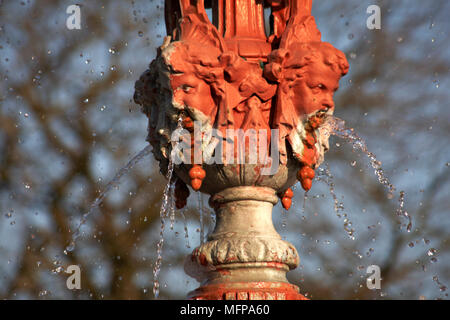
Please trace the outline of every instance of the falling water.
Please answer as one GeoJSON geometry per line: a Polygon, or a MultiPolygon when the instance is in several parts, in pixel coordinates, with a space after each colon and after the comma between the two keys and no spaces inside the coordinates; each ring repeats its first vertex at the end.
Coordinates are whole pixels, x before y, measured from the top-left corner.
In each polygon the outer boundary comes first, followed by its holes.
{"type": "Polygon", "coordinates": [[[308,198],[308,191],[305,191],[304,196],[302,208],[302,212],[301,210],[302,216],[303,216],[305,212],[306,206],[306,202],[308,198]]]}
{"type": "Polygon", "coordinates": [[[103,191],[99,195],[90,206],[88,211],[82,217],[75,231],[72,235],[70,243],[65,249],[64,252],[66,255],[75,249],[76,243],[81,234],[80,230],[94,210],[99,207],[107,193],[118,183],[122,176],[126,174],[139,162],[146,156],[150,153],[152,148],[151,145],[148,145],[129,161],[125,166],[121,168],[111,181],[107,184],[103,191]]]}
{"type": "Polygon", "coordinates": [[[174,194],[175,186],[175,182],[173,182],[170,184],[169,193],[170,191],[169,200],[169,212],[170,224],[170,228],[172,231],[174,226],[175,220],[175,192],[174,194]]]}
{"type": "MultiPolygon", "coordinates": [[[[378,181],[388,189],[388,197],[392,198],[396,190],[395,186],[387,179],[381,166],[381,162],[377,160],[376,156],[371,152],[368,149],[363,139],[361,138],[355,133],[353,128],[345,128],[345,121],[333,116],[327,118],[323,126],[323,133],[326,135],[335,135],[351,143],[354,150],[358,150],[366,154],[370,161],[371,166],[375,169],[375,173],[378,179],[378,181]]],[[[412,227],[412,221],[411,217],[405,209],[404,211],[405,192],[400,190],[399,201],[398,199],[399,206],[396,211],[397,215],[402,216],[408,219],[407,232],[410,232],[412,227]]]]}
{"type": "MultiPolygon", "coordinates": [[[[175,219],[174,192],[174,182],[173,184],[172,179],[174,168],[174,164],[172,160],[172,154],[169,159],[168,169],[166,175],[167,183],[164,189],[163,198],[160,210],[160,218],[161,222],[160,231],[160,238],[157,244],[157,258],[153,270],[153,293],[156,300],[159,296],[159,290],[160,286],[159,281],[159,274],[161,269],[162,261],[162,252],[164,241],[165,220],[170,210],[170,216],[171,224],[175,219]]],[[[176,130],[182,129],[182,119],[183,118],[179,117],[176,130]]],[[[174,146],[173,144],[173,150],[176,149],[176,141],[174,146]]],[[[173,223],[170,227],[173,228],[173,223]]]]}
{"type": "Polygon", "coordinates": [[[439,281],[439,279],[437,275],[434,275],[432,278],[434,282],[438,285],[441,292],[445,292],[447,289],[447,287],[439,281]]]}
{"type": "Polygon", "coordinates": [[[186,247],[189,248],[190,248],[189,237],[187,223],[186,217],[183,211],[180,211],[180,215],[182,216],[184,224],[185,237],[186,241],[186,247]]]}
{"type": "Polygon", "coordinates": [[[346,213],[344,212],[345,208],[343,203],[339,201],[335,192],[334,187],[333,177],[330,171],[327,162],[324,168],[319,168],[317,171],[317,180],[321,181],[327,184],[334,203],[334,209],[338,218],[344,217],[344,229],[351,240],[355,240],[354,233],[355,231],[352,227],[351,229],[352,223],[348,218],[346,213]]]}
{"type": "Polygon", "coordinates": [[[165,219],[167,215],[168,208],[170,205],[170,197],[171,181],[174,167],[171,156],[169,162],[166,178],[168,181],[164,189],[162,205],[161,204],[160,213],[161,224],[160,231],[160,238],[157,244],[157,258],[153,270],[154,281],[153,286],[153,293],[156,299],[158,298],[159,294],[159,286],[160,288],[159,279],[159,274],[161,269],[162,261],[162,252],[164,241],[165,219]]]}

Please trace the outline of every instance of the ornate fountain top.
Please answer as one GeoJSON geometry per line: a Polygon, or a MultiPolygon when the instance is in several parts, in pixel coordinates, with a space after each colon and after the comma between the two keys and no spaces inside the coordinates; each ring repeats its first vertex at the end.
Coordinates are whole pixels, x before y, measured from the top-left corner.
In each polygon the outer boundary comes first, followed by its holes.
{"type": "MultiPolygon", "coordinates": [[[[153,145],[156,158],[160,161],[162,171],[166,170],[169,158],[172,151],[173,134],[179,121],[191,134],[191,145],[200,148],[189,156],[181,156],[184,170],[176,170],[177,175],[196,190],[201,188],[207,170],[217,166],[205,165],[212,162],[230,164],[230,158],[220,155],[215,147],[220,143],[225,150],[236,141],[235,136],[227,137],[228,130],[259,131],[273,132],[264,140],[259,136],[252,142],[244,141],[244,154],[239,155],[235,145],[230,147],[237,152],[232,160],[241,157],[247,159],[253,149],[264,159],[264,164],[252,163],[256,175],[237,181],[235,185],[254,185],[272,187],[283,195],[295,181],[289,178],[287,173],[281,173],[282,178],[277,179],[278,172],[271,171],[268,177],[261,177],[260,171],[269,163],[268,159],[297,172],[297,177],[305,190],[309,190],[314,176],[314,170],[323,160],[324,153],[328,148],[328,135],[321,133],[321,126],[327,116],[334,112],[333,94],[338,88],[339,79],[348,72],[348,63],[344,54],[330,44],[321,41],[321,35],[311,14],[312,0],[220,0],[207,2],[211,5],[213,21],[209,20],[203,0],[166,0],[165,5],[166,26],[168,35],[159,50],[157,57],[136,84],[135,101],[142,106],[149,119],[149,140],[153,145]],[[271,34],[266,36],[264,22],[264,7],[271,8],[271,34]],[[195,140],[194,123],[199,126],[200,141],[195,140]],[[215,129],[216,134],[208,134],[215,129]]],[[[228,180],[223,185],[215,183],[201,191],[213,194],[227,187],[228,180]]],[[[232,167],[235,176],[242,167],[232,167]]],[[[287,199],[285,207],[290,207],[287,199]]]]}
{"type": "Polygon", "coordinates": [[[149,119],[149,141],[163,173],[168,172],[175,184],[176,207],[183,208],[189,194],[188,183],[195,189],[211,195],[210,202],[216,213],[217,223],[214,231],[203,244],[190,255],[185,266],[186,273],[202,282],[202,286],[190,295],[193,299],[304,299],[297,287],[288,283],[285,273],[299,264],[299,257],[294,247],[281,239],[274,229],[271,217],[272,208],[279,196],[285,209],[290,209],[293,192],[290,188],[298,179],[305,190],[309,190],[317,167],[323,160],[324,153],[328,148],[329,132],[324,131],[324,122],[334,111],[333,93],[337,90],[340,78],[348,72],[348,65],[345,55],[330,44],[321,41],[321,35],[311,14],[312,0],[210,0],[213,19],[211,23],[206,13],[203,0],[165,0],[167,36],[150,67],[136,83],[135,101],[142,106],[149,119]],[[266,36],[264,19],[264,7],[271,8],[271,34],[266,36]]]}
{"type": "Polygon", "coordinates": [[[311,15],[312,0],[223,0],[207,1],[212,12],[213,21],[211,23],[206,13],[204,1],[186,0],[175,1],[171,0],[165,0],[166,32],[175,40],[187,41],[192,40],[202,44],[209,44],[220,49],[221,52],[230,51],[247,60],[260,61],[266,61],[269,54],[276,47],[287,48],[294,42],[301,42],[320,41],[320,33],[315,26],[314,19],[311,15]],[[271,34],[267,37],[264,20],[264,7],[271,7],[272,20],[271,34]]]}

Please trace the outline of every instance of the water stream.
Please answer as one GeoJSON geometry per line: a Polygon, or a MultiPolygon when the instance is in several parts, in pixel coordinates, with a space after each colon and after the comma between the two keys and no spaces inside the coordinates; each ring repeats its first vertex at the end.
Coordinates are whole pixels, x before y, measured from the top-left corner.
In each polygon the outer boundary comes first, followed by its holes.
{"type": "MultiPolygon", "coordinates": [[[[166,218],[170,218],[170,229],[173,230],[176,218],[175,200],[174,193],[175,185],[172,179],[174,168],[174,164],[170,158],[166,177],[167,183],[164,189],[163,197],[159,215],[161,223],[159,235],[159,240],[157,244],[156,258],[153,269],[153,293],[156,299],[159,297],[159,290],[160,286],[159,279],[163,258],[162,256],[164,241],[164,234],[166,223],[166,218]]],[[[353,129],[346,128],[344,120],[334,117],[330,117],[326,119],[324,126],[325,134],[338,136],[351,144],[354,150],[360,151],[365,154],[370,159],[370,163],[375,172],[379,182],[388,189],[388,195],[391,199],[396,191],[395,186],[389,181],[381,167],[381,163],[377,159],[374,154],[369,151],[363,139],[358,136],[353,129]]],[[[152,148],[149,144],[135,156],[122,168],[118,172],[94,201],[90,206],[88,211],[82,217],[71,238],[70,244],[65,248],[64,253],[67,254],[75,249],[76,243],[81,235],[81,229],[91,214],[100,206],[106,195],[119,181],[128,172],[147,155],[149,154],[152,148]]],[[[316,179],[327,184],[334,203],[334,209],[338,218],[344,218],[344,229],[350,238],[354,240],[355,238],[352,224],[344,211],[344,205],[339,200],[335,193],[333,177],[327,163],[324,167],[317,169],[316,179]]],[[[405,192],[400,190],[396,214],[408,219],[408,223],[406,228],[409,233],[412,227],[411,217],[404,208],[405,200],[405,192]]],[[[201,193],[199,191],[198,196],[198,205],[200,228],[200,243],[202,244],[205,239],[205,228],[203,200],[201,193]]],[[[186,243],[186,247],[190,248],[187,223],[185,214],[180,210],[180,214],[183,219],[186,243]]],[[[305,192],[303,201],[302,214],[305,212],[306,202],[309,194],[305,192]]],[[[53,264],[59,267],[61,272],[61,263],[58,261],[53,264]]],[[[440,287],[444,286],[437,280],[433,279],[440,287]]],[[[180,120],[177,126],[181,126],[180,120]]],[[[211,220],[215,219],[211,214],[211,220]]]]}
{"type": "Polygon", "coordinates": [[[344,218],[344,223],[343,225],[344,229],[351,240],[356,240],[354,235],[355,229],[352,228],[352,223],[349,219],[347,213],[344,212],[345,208],[343,202],[339,201],[334,188],[334,179],[331,173],[329,168],[328,163],[325,163],[325,168],[319,168],[317,171],[317,180],[324,182],[328,186],[331,197],[332,196],[334,204],[334,210],[338,218],[344,218]]]}
{"type": "Polygon", "coordinates": [[[69,245],[65,248],[64,252],[67,256],[67,254],[75,249],[76,243],[81,235],[81,230],[82,226],[86,223],[90,215],[99,207],[107,193],[115,186],[117,185],[123,175],[124,176],[126,174],[138,163],[146,156],[150,153],[152,149],[151,145],[148,145],[129,161],[125,166],[121,168],[111,181],[106,185],[104,189],[94,201],[90,206],[88,211],[83,215],[75,231],[72,235],[69,245]]]}
{"type": "Polygon", "coordinates": [[[170,184],[169,191],[169,211],[170,225],[170,229],[173,230],[175,222],[175,216],[176,212],[175,207],[175,182],[173,182],[170,184]]]}
{"type": "Polygon", "coordinates": [[[182,216],[184,225],[185,238],[186,242],[186,248],[191,248],[189,241],[189,235],[188,230],[186,217],[183,211],[181,209],[180,211],[180,215],[182,216]]]}
{"type": "MultiPolygon", "coordinates": [[[[343,139],[351,144],[353,149],[362,152],[369,158],[371,166],[374,170],[379,182],[388,189],[388,198],[392,198],[397,188],[389,181],[381,167],[381,163],[372,152],[369,151],[364,140],[355,133],[353,128],[347,128],[345,125],[345,121],[336,117],[327,117],[321,130],[323,130],[323,134],[330,135],[334,135],[343,139]]],[[[405,218],[408,220],[406,227],[407,232],[410,232],[412,228],[412,218],[404,208],[405,198],[405,192],[400,190],[398,202],[398,207],[396,211],[396,214],[405,218]]]]}
{"type": "MultiPolygon", "coordinates": [[[[159,240],[157,244],[157,257],[154,265],[153,272],[153,293],[156,300],[159,296],[159,287],[160,289],[159,276],[160,272],[163,258],[162,257],[162,252],[164,241],[165,220],[168,215],[171,222],[171,229],[173,229],[173,225],[175,221],[175,198],[174,194],[175,184],[172,180],[173,173],[174,169],[174,164],[172,160],[172,154],[169,157],[169,162],[167,171],[166,176],[167,183],[164,189],[163,195],[163,199],[160,210],[160,218],[161,222],[160,231],[160,236],[159,240]]],[[[182,130],[182,119],[183,118],[179,117],[176,130],[182,130]]],[[[177,150],[177,142],[173,142],[172,150],[177,150]]]]}
{"type": "Polygon", "coordinates": [[[171,182],[174,167],[171,157],[169,160],[169,164],[166,176],[167,182],[164,191],[162,204],[160,210],[160,218],[161,222],[160,231],[160,236],[159,240],[157,244],[157,257],[154,265],[153,272],[153,293],[156,300],[159,296],[159,286],[160,288],[159,279],[159,274],[161,269],[162,261],[162,252],[164,241],[165,219],[168,215],[167,212],[173,201],[174,200],[170,198],[172,194],[170,191],[173,184],[171,182]]]}

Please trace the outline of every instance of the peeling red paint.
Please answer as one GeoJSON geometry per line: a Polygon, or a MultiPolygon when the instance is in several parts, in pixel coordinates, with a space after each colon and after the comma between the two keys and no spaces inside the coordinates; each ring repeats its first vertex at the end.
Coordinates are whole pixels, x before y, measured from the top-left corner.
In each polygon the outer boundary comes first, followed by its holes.
{"type": "Polygon", "coordinates": [[[232,283],[226,283],[218,285],[207,285],[199,288],[191,293],[189,298],[195,300],[273,300],[271,299],[280,300],[308,300],[307,298],[298,292],[298,288],[294,285],[282,282],[244,282],[238,283],[234,282],[232,283]],[[236,289],[240,287],[245,287],[245,289],[236,289]]]}

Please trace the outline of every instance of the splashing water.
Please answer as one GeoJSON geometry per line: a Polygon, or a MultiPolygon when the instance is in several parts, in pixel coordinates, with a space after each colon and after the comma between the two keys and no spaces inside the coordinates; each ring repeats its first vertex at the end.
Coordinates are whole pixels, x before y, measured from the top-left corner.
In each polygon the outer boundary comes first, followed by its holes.
{"type": "MultiPolygon", "coordinates": [[[[354,150],[358,150],[364,153],[369,158],[371,166],[375,171],[378,181],[388,189],[388,198],[392,198],[396,190],[395,186],[391,183],[385,175],[380,162],[373,153],[369,151],[363,139],[356,134],[353,128],[345,128],[345,121],[333,116],[331,116],[326,118],[323,128],[323,134],[330,136],[331,134],[339,137],[350,143],[354,150]]],[[[408,223],[406,227],[407,232],[410,232],[412,228],[412,218],[404,208],[405,196],[405,192],[400,190],[399,201],[398,199],[399,206],[396,212],[398,216],[402,216],[408,219],[408,223]]]]}
{"type": "Polygon", "coordinates": [[[169,191],[170,189],[169,202],[169,210],[170,224],[170,228],[172,231],[174,226],[175,220],[175,192],[174,194],[175,188],[175,182],[171,182],[169,191]]]}
{"type": "Polygon", "coordinates": [[[189,248],[190,248],[189,237],[187,223],[186,217],[183,211],[180,211],[180,215],[182,216],[184,225],[185,238],[186,242],[186,247],[189,248]]]}
{"type": "Polygon", "coordinates": [[[432,278],[434,282],[438,285],[441,292],[445,292],[447,289],[447,287],[439,281],[439,279],[437,275],[434,275],[432,278]]]}
{"type": "Polygon", "coordinates": [[[64,252],[66,255],[74,250],[76,245],[76,241],[78,240],[81,235],[81,229],[83,225],[87,222],[87,220],[94,210],[99,207],[107,193],[118,183],[122,176],[126,174],[138,163],[146,156],[150,153],[152,148],[151,145],[148,145],[129,161],[125,166],[121,168],[111,181],[107,184],[103,191],[99,195],[90,206],[88,211],[82,217],[75,231],[72,235],[70,243],[65,249],[64,252]]]}
{"type": "MultiPolygon", "coordinates": [[[[160,231],[160,236],[159,240],[157,244],[157,257],[154,265],[153,272],[153,293],[156,300],[159,296],[159,290],[160,286],[159,281],[159,274],[161,270],[162,260],[162,252],[164,241],[165,220],[170,210],[170,217],[171,223],[175,220],[174,192],[174,182],[173,184],[172,179],[174,168],[174,164],[172,160],[172,154],[169,159],[168,169],[166,175],[167,183],[164,189],[163,195],[163,199],[160,210],[160,218],[161,222],[160,231]]],[[[176,131],[182,129],[182,120],[181,115],[178,120],[176,131]]],[[[176,141],[174,146],[173,144],[173,149],[176,149],[176,141]]],[[[173,223],[170,227],[173,228],[173,223]]]]}
{"type": "Polygon", "coordinates": [[[160,288],[159,279],[159,274],[161,269],[162,261],[162,252],[164,241],[165,219],[167,215],[168,208],[170,204],[170,197],[171,181],[173,173],[174,166],[171,157],[170,157],[168,169],[166,176],[166,178],[168,181],[165,187],[163,195],[163,199],[162,204],[160,210],[160,218],[161,222],[160,231],[160,238],[157,244],[157,258],[153,270],[153,275],[154,279],[153,286],[153,293],[156,300],[159,296],[159,286],[160,288]]]}
{"type": "Polygon", "coordinates": [[[348,218],[346,213],[344,212],[345,208],[343,203],[339,201],[335,192],[334,187],[333,177],[330,171],[327,162],[324,168],[319,168],[317,171],[317,180],[323,182],[328,185],[330,193],[333,199],[334,205],[334,209],[338,218],[344,217],[344,229],[351,240],[356,240],[354,235],[355,229],[351,228],[352,222],[348,218]]]}

